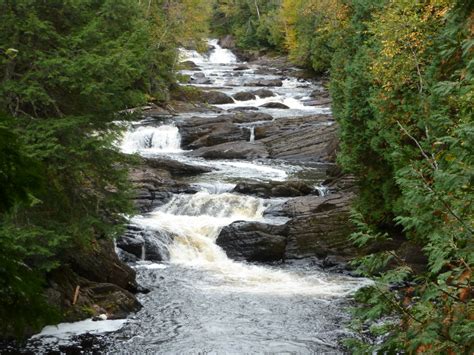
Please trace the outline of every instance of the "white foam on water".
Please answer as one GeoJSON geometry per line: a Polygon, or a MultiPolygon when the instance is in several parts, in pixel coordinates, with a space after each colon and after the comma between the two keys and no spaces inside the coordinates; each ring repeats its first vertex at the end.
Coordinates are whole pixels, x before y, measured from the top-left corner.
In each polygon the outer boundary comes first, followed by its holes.
{"type": "Polygon", "coordinates": [[[218,43],[218,39],[213,39],[208,41],[209,46],[213,47],[208,56],[203,55],[194,50],[180,49],[180,60],[183,61],[189,60],[194,62],[195,64],[203,66],[209,65],[224,64],[232,64],[237,62],[237,58],[233,52],[227,49],[222,48],[218,43]]]}
{"type": "Polygon", "coordinates": [[[212,163],[214,163],[216,168],[220,169],[225,175],[230,175],[234,177],[250,178],[254,178],[258,180],[264,180],[283,181],[288,178],[288,174],[285,170],[270,166],[261,164],[255,163],[236,161],[217,161],[212,163]]]}
{"type": "Polygon", "coordinates": [[[251,126],[250,129],[250,135],[249,142],[255,142],[255,126],[251,126]]]}
{"type": "Polygon", "coordinates": [[[61,323],[57,325],[53,325],[44,327],[41,332],[31,337],[33,339],[48,337],[65,340],[70,339],[71,337],[87,333],[92,334],[99,334],[117,331],[128,321],[126,319],[118,320],[113,320],[93,321],[91,318],[83,321],[68,323],[61,323]]]}
{"type": "Polygon", "coordinates": [[[237,61],[237,57],[230,50],[222,48],[218,43],[218,40],[214,39],[209,41],[209,45],[213,46],[214,48],[211,52],[209,59],[209,62],[215,64],[229,64],[236,63],[237,61]]]}
{"type": "Polygon", "coordinates": [[[316,185],[315,188],[319,193],[320,196],[324,197],[328,195],[329,195],[330,191],[328,187],[321,184],[320,185],[316,185]]]}
{"type": "Polygon", "coordinates": [[[180,47],[179,52],[179,57],[181,61],[191,61],[198,65],[202,65],[208,61],[206,57],[199,53],[195,50],[188,50],[180,47]]]}
{"type": "Polygon", "coordinates": [[[134,267],[136,269],[143,269],[152,270],[165,269],[169,267],[168,265],[160,263],[155,263],[148,261],[138,261],[134,267]]]}
{"type": "Polygon", "coordinates": [[[332,282],[326,279],[324,274],[315,274],[308,277],[291,272],[238,262],[229,259],[224,251],[216,244],[216,240],[222,228],[236,221],[265,221],[263,214],[265,208],[263,200],[257,198],[229,193],[213,194],[204,191],[193,195],[177,195],[168,203],[146,216],[139,216],[132,219],[133,223],[147,229],[156,230],[162,230],[175,235],[173,244],[169,247],[170,257],[170,263],[211,271],[214,277],[222,281],[218,286],[202,286],[209,289],[225,291],[256,293],[267,293],[284,295],[305,294],[325,296],[339,296],[351,292],[362,284],[358,279],[347,278],[346,282],[332,282]]]}
{"type": "Polygon", "coordinates": [[[182,152],[181,145],[181,137],[178,128],[172,125],[163,125],[158,127],[146,126],[137,127],[137,129],[126,132],[121,144],[121,150],[125,153],[130,154],[134,153],[153,154],[174,153],[178,153],[182,152]]]}
{"type": "Polygon", "coordinates": [[[216,182],[212,183],[204,182],[200,182],[196,183],[193,183],[192,186],[200,190],[201,191],[205,191],[211,194],[220,194],[228,192],[230,192],[235,188],[236,184],[232,183],[216,182]]]}

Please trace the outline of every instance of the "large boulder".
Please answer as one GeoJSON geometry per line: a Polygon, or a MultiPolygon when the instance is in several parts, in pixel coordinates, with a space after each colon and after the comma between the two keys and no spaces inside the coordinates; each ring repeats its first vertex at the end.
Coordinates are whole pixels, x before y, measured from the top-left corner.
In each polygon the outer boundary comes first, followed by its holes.
{"type": "Polygon", "coordinates": [[[210,172],[214,169],[208,167],[189,164],[172,159],[161,157],[155,157],[153,158],[144,158],[143,160],[145,165],[152,168],[164,170],[168,171],[173,177],[188,176],[192,176],[210,172]]]}
{"type": "Polygon", "coordinates": [[[256,100],[256,95],[250,92],[241,92],[234,94],[233,97],[235,100],[242,101],[256,100]]]}
{"type": "Polygon", "coordinates": [[[204,85],[213,83],[212,82],[212,80],[206,77],[203,72],[199,72],[195,74],[190,78],[189,82],[193,84],[204,85]]]}
{"type": "Polygon", "coordinates": [[[202,91],[200,94],[200,100],[204,102],[212,105],[229,104],[234,103],[234,101],[231,97],[224,93],[217,91],[202,91]]]}
{"type": "Polygon", "coordinates": [[[237,184],[233,191],[236,192],[249,195],[253,195],[264,198],[279,197],[291,197],[302,196],[317,192],[305,183],[301,181],[286,181],[282,182],[274,181],[268,182],[242,182],[237,184]]]}
{"type": "Polygon", "coordinates": [[[117,239],[116,246],[127,253],[127,256],[131,255],[135,256],[135,260],[164,261],[169,261],[169,252],[168,248],[173,240],[173,236],[163,231],[158,231],[144,230],[139,227],[130,224],[125,234],[117,239]]]}
{"type": "Polygon", "coordinates": [[[338,135],[338,124],[328,121],[328,115],[313,116],[293,118],[283,118],[260,125],[255,128],[255,137],[266,146],[270,154],[270,157],[290,161],[306,161],[329,162],[335,161],[337,150],[339,144],[338,135]]]}
{"type": "Polygon", "coordinates": [[[217,117],[193,117],[177,122],[177,125],[180,131],[181,137],[181,144],[184,149],[193,149],[220,144],[233,141],[245,140],[249,140],[249,131],[233,123],[233,115],[222,115],[217,117]]]}
{"type": "Polygon", "coordinates": [[[258,107],[252,106],[239,106],[228,110],[228,112],[239,112],[254,111],[258,111],[259,109],[258,107]]]}
{"type": "Polygon", "coordinates": [[[200,69],[198,65],[194,62],[189,60],[188,61],[184,61],[180,63],[180,65],[183,69],[188,70],[194,70],[199,71],[200,69]]]}
{"type": "Polygon", "coordinates": [[[355,195],[349,194],[333,194],[326,197],[309,196],[293,198],[284,203],[277,212],[282,215],[292,218],[286,225],[288,238],[285,253],[285,257],[291,259],[298,259],[310,257],[318,257],[323,258],[329,255],[337,255],[349,258],[358,255],[358,250],[348,238],[350,234],[354,231],[354,227],[350,221],[351,203],[355,195]]]}
{"type": "Polygon", "coordinates": [[[208,147],[204,147],[189,153],[187,155],[211,159],[249,159],[268,158],[268,152],[262,144],[256,142],[252,143],[245,141],[238,141],[236,142],[231,142],[208,147]]]}
{"type": "Polygon", "coordinates": [[[215,242],[224,249],[229,258],[236,260],[241,260],[266,262],[283,260],[285,251],[286,240],[285,233],[285,226],[270,225],[256,222],[235,222],[230,225],[223,228],[215,242]]]}
{"type": "Polygon", "coordinates": [[[329,98],[321,98],[319,99],[306,100],[302,102],[306,106],[330,106],[332,102],[333,101],[329,98]]]}
{"type": "Polygon", "coordinates": [[[240,65],[239,65],[232,70],[236,71],[242,71],[251,69],[248,65],[242,64],[240,65]]]}
{"type": "Polygon", "coordinates": [[[197,149],[203,147],[211,146],[235,141],[249,140],[250,136],[249,130],[242,127],[238,124],[260,121],[268,121],[273,119],[272,115],[256,112],[238,112],[221,115],[216,117],[191,117],[176,122],[180,132],[181,138],[181,144],[184,149],[197,149]]]}
{"type": "Polygon", "coordinates": [[[58,308],[66,321],[75,321],[106,313],[109,318],[125,318],[128,313],[139,310],[141,305],[134,295],[139,289],[135,279],[135,271],[119,259],[116,254],[113,241],[106,239],[97,239],[92,241],[90,246],[65,251],[61,256],[61,266],[48,274],[48,282],[45,292],[46,299],[53,307],[58,308]]]}
{"type": "Polygon", "coordinates": [[[269,102],[259,106],[262,107],[266,108],[281,109],[288,109],[290,108],[286,105],[282,103],[278,102],[269,102]]]}
{"type": "Polygon", "coordinates": [[[253,94],[259,97],[260,98],[266,98],[275,96],[275,95],[271,90],[265,89],[259,89],[251,92],[253,94]]]}
{"type": "Polygon", "coordinates": [[[252,81],[247,84],[247,86],[266,87],[279,87],[283,86],[283,81],[279,79],[257,79],[259,80],[252,81]]]}
{"type": "Polygon", "coordinates": [[[173,193],[195,193],[196,189],[192,188],[188,183],[180,182],[178,177],[183,176],[188,176],[208,172],[210,169],[204,168],[194,167],[190,165],[166,160],[167,159],[144,159],[141,164],[130,169],[129,174],[129,178],[133,185],[135,192],[133,198],[136,207],[142,212],[148,212],[159,206],[169,201],[173,193]]]}

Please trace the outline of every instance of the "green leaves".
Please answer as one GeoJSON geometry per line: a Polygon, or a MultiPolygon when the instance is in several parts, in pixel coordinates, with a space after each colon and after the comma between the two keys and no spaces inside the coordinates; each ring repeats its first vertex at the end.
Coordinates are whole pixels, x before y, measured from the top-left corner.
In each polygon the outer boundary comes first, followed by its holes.
{"type": "Polygon", "coordinates": [[[177,49],[170,36],[162,43],[163,33],[159,32],[161,18],[166,16],[162,2],[157,0],[153,9],[157,11],[156,16],[145,17],[146,6],[131,0],[95,0],[55,2],[21,0],[17,1],[0,1],[0,41],[2,48],[0,55],[0,297],[0,333],[9,335],[13,332],[39,327],[56,315],[43,297],[47,274],[66,260],[63,255],[78,248],[90,248],[96,238],[111,238],[124,231],[124,215],[133,213],[131,202],[131,189],[127,176],[128,158],[119,153],[113,143],[123,130],[114,123],[117,111],[143,104],[148,97],[167,98],[167,90],[173,83],[177,49]],[[3,50],[3,46],[17,50],[3,50]]]}
{"type": "MultiPolygon", "coordinates": [[[[381,345],[373,344],[372,351],[383,352],[391,349],[433,353],[466,353],[473,342],[456,333],[466,334],[467,322],[474,320],[472,287],[474,192],[472,187],[474,167],[472,85],[472,36],[470,10],[457,1],[415,2],[394,1],[375,6],[370,0],[351,1],[351,27],[345,35],[345,42],[332,58],[332,79],[333,110],[341,126],[341,154],[339,159],[346,169],[360,178],[360,193],[353,220],[359,231],[350,237],[359,247],[379,250],[354,262],[359,272],[374,279],[375,285],[360,292],[358,299],[362,304],[356,314],[363,320],[383,320],[388,316],[397,316],[400,320],[398,327],[385,335],[381,345]],[[416,274],[406,257],[392,241],[408,240],[420,244],[429,261],[426,272],[416,274]]],[[[367,345],[354,342],[353,346],[367,350],[367,345]]]]}

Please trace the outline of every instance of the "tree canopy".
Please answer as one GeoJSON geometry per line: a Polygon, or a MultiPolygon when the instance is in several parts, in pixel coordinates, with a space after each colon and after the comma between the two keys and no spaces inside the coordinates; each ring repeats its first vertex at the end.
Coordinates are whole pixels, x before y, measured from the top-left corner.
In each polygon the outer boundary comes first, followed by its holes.
{"type": "Polygon", "coordinates": [[[205,1],[73,0],[67,1],[0,0],[0,205],[0,331],[8,333],[40,327],[57,315],[44,301],[42,294],[47,273],[61,264],[64,251],[91,247],[93,239],[113,237],[123,229],[125,214],[132,212],[127,175],[128,159],[118,152],[114,144],[123,129],[114,123],[118,118],[116,112],[152,101],[167,100],[170,87],[175,83],[175,70],[179,45],[202,46],[207,26],[207,5],[205,1]]]}

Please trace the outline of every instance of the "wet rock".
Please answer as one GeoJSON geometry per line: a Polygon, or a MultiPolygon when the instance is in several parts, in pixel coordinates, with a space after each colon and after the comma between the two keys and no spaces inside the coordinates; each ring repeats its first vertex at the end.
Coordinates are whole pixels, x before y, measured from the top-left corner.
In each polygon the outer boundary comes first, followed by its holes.
{"type": "Polygon", "coordinates": [[[240,124],[245,123],[250,123],[259,121],[269,121],[273,120],[273,117],[269,114],[265,113],[253,112],[244,112],[240,113],[236,113],[231,115],[221,115],[220,117],[228,118],[229,119],[234,123],[240,124]]]}
{"type": "Polygon", "coordinates": [[[126,252],[135,256],[138,260],[159,261],[165,261],[169,260],[169,255],[168,246],[173,242],[173,236],[163,231],[159,231],[143,230],[138,227],[133,226],[129,226],[127,232],[121,237],[117,238],[116,245],[117,247],[126,252]]]}
{"type": "Polygon", "coordinates": [[[257,261],[262,262],[279,261],[284,258],[285,247],[286,243],[285,230],[285,226],[278,226],[255,222],[235,222],[230,225],[223,228],[215,242],[224,249],[228,257],[235,260],[257,261]]]}
{"type": "Polygon", "coordinates": [[[333,101],[329,98],[320,98],[322,99],[313,100],[303,101],[303,104],[306,106],[329,106],[332,102],[333,101]]]}
{"type": "Polygon", "coordinates": [[[329,98],[329,96],[330,96],[328,91],[322,87],[318,88],[317,88],[310,93],[310,97],[315,98],[329,98]]]}
{"type": "Polygon", "coordinates": [[[69,256],[69,264],[72,270],[79,275],[85,275],[90,281],[99,282],[112,283],[118,286],[131,291],[136,290],[137,285],[135,279],[135,272],[127,265],[121,262],[116,254],[112,240],[96,240],[96,249],[92,251],[86,250],[72,252],[69,256]]]}
{"type": "Polygon", "coordinates": [[[239,141],[237,142],[231,142],[208,147],[203,147],[188,154],[188,155],[210,159],[249,159],[268,158],[268,152],[265,147],[257,142],[253,143],[245,141],[239,141]]]}
{"type": "Polygon", "coordinates": [[[249,92],[240,92],[235,94],[234,93],[233,98],[236,100],[240,101],[244,101],[255,100],[256,98],[256,97],[253,93],[249,92]]]}
{"type": "Polygon", "coordinates": [[[45,293],[48,303],[60,309],[65,321],[75,321],[99,315],[105,311],[109,318],[116,318],[125,317],[128,313],[139,310],[141,306],[134,294],[138,289],[135,279],[135,271],[119,259],[115,252],[112,240],[99,239],[92,241],[92,247],[67,251],[61,255],[62,261],[60,267],[52,271],[48,277],[48,283],[45,293]]]}
{"type": "Polygon", "coordinates": [[[217,91],[202,91],[200,95],[202,101],[213,105],[225,104],[234,103],[234,101],[231,97],[224,93],[217,91]]]}
{"type": "Polygon", "coordinates": [[[159,106],[155,104],[147,104],[149,105],[144,106],[121,111],[121,113],[126,113],[130,114],[135,113],[140,113],[143,117],[143,118],[166,119],[173,117],[173,112],[169,109],[168,108],[159,106]]]}
{"type": "Polygon", "coordinates": [[[195,63],[192,61],[188,60],[188,61],[181,62],[180,65],[183,69],[188,70],[200,70],[199,66],[195,63]]]}
{"type": "Polygon", "coordinates": [[[354,175],[346,174],[341,173],[339,176],[330,177],[326,179],[322,184],[327,187],[330,191],[337,192],[351,192],[356,193],[358,190],[356,177],[354,175]]]}
{"type": "Polygon", "coordinates": [[[275,95],[271,90],[265,89],[260,89],[250,92],[253,94],[261,98],[266,98],[275,96],[275,95]]]}
{"type": "Polygon", "coordinates": [[[293,197],[307,195],[313,193],[317,193],[309,186],[301,181],[286,181],[282,182],[273,181],[269,182],[242,182],[237,184],[233,191],[244,194],[257,196],[262,198],[281,197],[293,197]]]}
{"type": "Polygon", "coordinates": [[[359,252],[348,238],[350,234],[354,231],[354,227],[350,221],[350,213],[351,205],[354,195],[352,194],[333,194],[326,197],[307,196],[294,198],[284,203],[280,209],[280,213],[292,218],[286,225],[288,229],[288,239],[285,254],[286,258],[292,258],[299,259],[309,257],[318,257],[323,258],[329,255],[336,255],[348,258],[358,255],[359,252]]]}
{"type": "Polygon", "coordinates": [[[261,121],[273,120],[272,116],[264,113],[252,112],[238,112],[236,113],[226,114],[215,117],[193,117],[180,121],[176,122],[181,134],[181,144],[184,149],[197,149],[224,143],[236,141],[249,140],[250,136],[249,130],[238,125],[240,124],[261,121]]]}
{"type": "Polygon", "coordinates": [[[327,270],[334,272],[346,272],[352,269],[346,257],[344,257],[337,255],[329,255],[323,260],[322,265],[322,267],[327,270]]]}
{"type": "Polygon", "coordinates": [[[254,111],[258,111],[259,109],[258,107],[250,106],[240,106],[231,109],[227,111],[230,112],[237,112],[254,111]]]}
{"type": "Polygon", "coordinates": [[[335,161],[338,146],[339,142],[338,137],[338,128],[337,124],[328,124],[328,115],[317,115],[313,116],[294,118],[282,118],[269,123],[260,125],[255,128],[255,138],[261,141],[267,147],[271,158],[276,158],[291,161],[307,161],[330,162],[335,161]]]}
{"type": "Polygon", "coordinates": [[[197,167],[172,161],[156,159],[143,159],[141,164],[130,169],[129,173],[129,177],[134,187],[135,193],[133,198],[136,206],[142,212],[147,212],[169,201],[173,193],[194,193],[197,191],[186,183],[180,182],[176,177],[194,175],[207,170],[197,167]]]}
{"type": "Polygon", "coordinates": [[[123,236],[119,237],[116,241],[116,246],[127,253],[133,255],[136,259],[141,260],[144,249],[145,241],[142,235],[138,233],[132,233],[129,231],[123,236]]]}
{"type": "Polygon", "coordinates": [[[290,108],[286,105],[282,103],[276,102],[271,102],[264,104],[259,107],[261,107],[277,109],[288,109],[290,108]]]}
{"type": "Polygon", "coordinates": [[[249,70],[250,68],[249,66],[245,65],[239,65],[232,70],[236,71],[240,71],[249,70]]]}
{"type": "Polygon", "coordinates": [[[126,318],[129,313],[139,310],[141,305],[134,295],[127,291],[122,289],[115,284],[99,283],[95,284],[93,283],[85,287],[83,291],[89,294],[85,301],[83,300],[81,295],[78,300],[78,305],[86,306],[87,302],[87,298],[91,298],[92,302],[105,310],[107,314],[108,319],[117,319],[126,318]]]}
{"type": "Polygon", "coordinates": [[[231,35],[226,35],[226,36],[219,39],[218,43],[222,48],[229,49],[234,49],[236,45],[235,44],[235,40],[233,36],[231,35]]]}
{"type": "Polygon", "coordinates": [[[197,73],[191,77],[189,82],[193,84],[201,85],[205,85],[213,83],[212,82],[212,80],[206,77],[205,76],[203,73],[197,73]]]}
{"type": "Polygon", "coordinates": [[[180,176],[192,176],[210,172],[214,169],[210,168],[211,167],[198,166],[177,161],[177,160],[170,159],[158,157],[154,158],[145,158],[144,162],[148,167],[159,169],[163,169],[169,172],[173,177],[180,176]]]}
{"type": "Polygon", "coordinates": [[[197,149],[203,147],[211,146],[233,141],[245,140],[249,140],[249,132],[243,128],[233,123],[233,115],[223,115],[211,118],[209,117],[192,117],[176,124],[180,130],[182,141],[182,147],[186,149],[197,149]]]}
{"type": "Polygon", "coordinates": [[[282,80],[278,79],[261,79],[254,81],[250,82],[247,84],[248,86],[265,87],[279,87],[283,86],[283,84],[282,80]]]}

